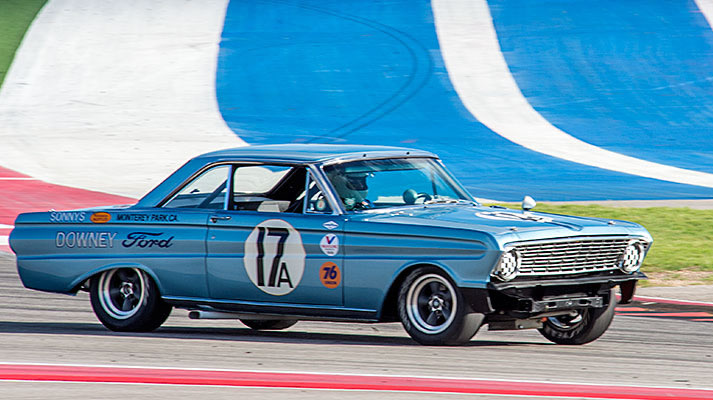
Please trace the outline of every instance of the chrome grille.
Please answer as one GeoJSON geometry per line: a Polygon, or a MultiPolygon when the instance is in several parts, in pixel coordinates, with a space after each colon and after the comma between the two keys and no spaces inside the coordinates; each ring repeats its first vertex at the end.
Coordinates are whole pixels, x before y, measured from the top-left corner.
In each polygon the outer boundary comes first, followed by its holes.
{"type": "Polygon", "coordinates": [[[516,244],[512,247],[517,250],[521,258],[520,275],[545,275],[568,274],[603,271],[618,269],[617,265],[631,238],[627,237],[617,237],[615,238],[594,238],[564,239],[542,242],[533,242],[516,244]]]}

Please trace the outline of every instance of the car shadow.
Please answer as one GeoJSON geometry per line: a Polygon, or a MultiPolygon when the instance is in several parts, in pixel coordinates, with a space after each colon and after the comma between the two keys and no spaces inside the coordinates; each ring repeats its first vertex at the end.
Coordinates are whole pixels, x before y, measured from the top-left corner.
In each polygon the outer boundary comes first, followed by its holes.
{"type": "MultiPolygon", "coordinates": [[[[159,338],[190,340],[211,340],[253,342],[290,343],[298,343],[320,345],[359,345],[388,346],[423,346],[408,337],[395,337],[391,336],[344,333],[333,333],[308,332],[299,330],[299,326],[282,331],[257,331],[246,328],[194,327],[164,326],[152,332],[111,332],[98,323],[56,322],[26,322],[0,321],[0,333],[17,334],[74,335],[89,336],[122,337],[159,338]]],[[[487,340],[478,340],[476,335],[475,339],[460,347],[504,347],[542,345],[550,345],[550,343],[523,341],[525,342],[511,342],[487,340]]]]}

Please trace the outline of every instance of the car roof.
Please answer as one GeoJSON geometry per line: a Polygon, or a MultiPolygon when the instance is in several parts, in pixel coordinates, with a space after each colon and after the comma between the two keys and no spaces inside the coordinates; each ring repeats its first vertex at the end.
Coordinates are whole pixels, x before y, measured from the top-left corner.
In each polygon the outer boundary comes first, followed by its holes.
{"type": "Polygon", "coordinates": [[[207,153],[197,157],[219,160],[246,160],[297,163],[317,163],[335,160],[344,160],[360,158],[373,158],[413,156],[436,157],[433,153],[415,149],[387,146],[361,145],[317,144],[278,144],[276,145],[255,145],[222,150],[207,153]]]}
{"type": "Polygon", "coordinates": [[[305,144],[280,144],[278,145],[262,145],[248,146],[211,152],[196,157],[190,160],[142,198],[135,206],[141,207],[145,206],[153,207],[158,204],[184,182],[209,165],[220,163],[242,162],[298,164],[323,164],[368,158],[421,157],[437,158],[434,154],[424,151],[398,147],[357,145],[305,144]]]}

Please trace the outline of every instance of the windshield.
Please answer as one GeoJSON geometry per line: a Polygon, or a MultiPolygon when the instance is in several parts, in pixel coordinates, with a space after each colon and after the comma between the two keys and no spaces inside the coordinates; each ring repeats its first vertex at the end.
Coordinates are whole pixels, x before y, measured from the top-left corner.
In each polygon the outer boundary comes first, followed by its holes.
{"type": "Polygon", "coordinates": [[[347,211],[392,207],[408,205],[466,201],[469,202],[473,200],[465,191],[443,168],[436,160],[428,158],[404,158],[400,159],[365,160],[325,166],[323,169],[347,211]]]}

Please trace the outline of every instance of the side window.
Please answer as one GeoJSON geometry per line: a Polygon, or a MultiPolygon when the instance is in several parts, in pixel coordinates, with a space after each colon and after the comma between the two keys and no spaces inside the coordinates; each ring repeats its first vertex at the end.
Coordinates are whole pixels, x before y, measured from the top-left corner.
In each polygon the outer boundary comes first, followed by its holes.
{"type": "Polygon", "coordinates": [[[322,190],[313,177],[310,172],[307,183],[307,201],[305,209],[305,213],[320,213],[331,214],[332,210],[327,199],[322,190]]]}
{"type": "Polygon", "coordinates": [[[305,190],[306,169],[300,166],[296,167],[280,165],[247,165],[235,167],[232,182],[233,190],[230,205],[231,210],[238,210],[265,212],[291,212],[298,213],[302,212],[302,200],[305,190]]]}
{"type": "Polygon", "coordinates": [[[167,202],[162,207],[169,208],[191,208],[220,209],[224,208],[225,200],[227,178],[231,167],[227,165],[223,165],[208,169],[190,182],[167,202]]]}
{"type": "Polygon", "coordinates": [[[261,165],[257,166],[238,166],[234,172],[233,181],[233,191],[234,195],[239,196],[255,194],[264,194],[268,192],[280,182],[291,169],[290,167],[280,166],[261,165]]]}

